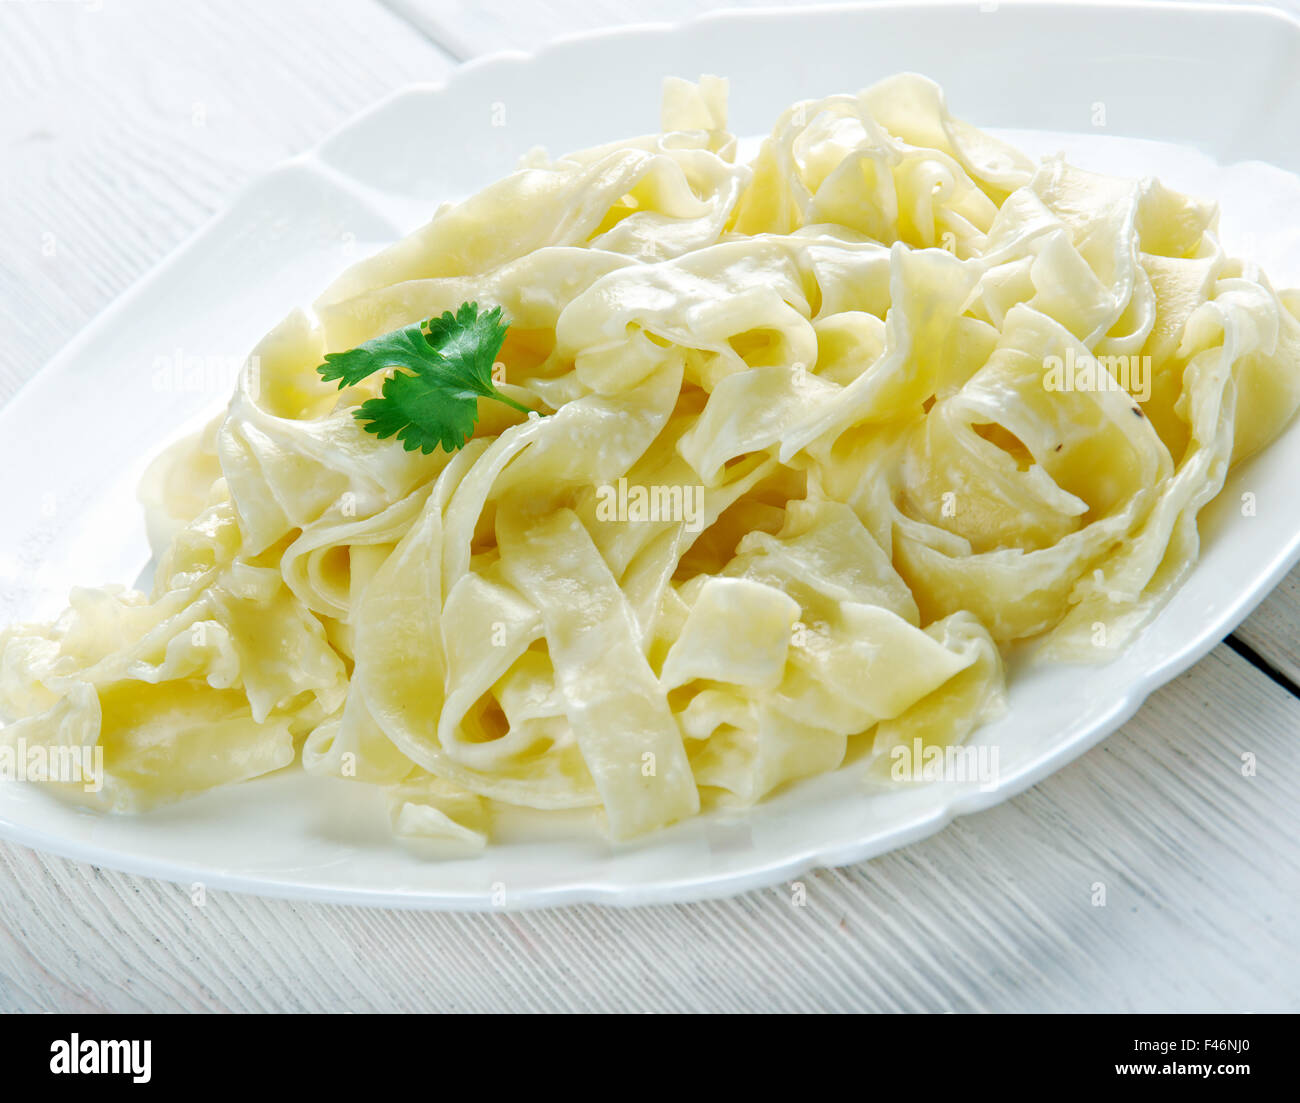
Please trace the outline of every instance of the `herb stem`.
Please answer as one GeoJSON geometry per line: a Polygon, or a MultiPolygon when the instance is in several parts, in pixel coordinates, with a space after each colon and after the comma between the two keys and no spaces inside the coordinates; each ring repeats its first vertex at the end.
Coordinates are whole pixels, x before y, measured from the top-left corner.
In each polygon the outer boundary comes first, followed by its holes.
{"type": "Polygon", "coordinates": [[[497,391],[489,397],[508,405],[526,414],[534,412],[531,408],[497,391]]]}

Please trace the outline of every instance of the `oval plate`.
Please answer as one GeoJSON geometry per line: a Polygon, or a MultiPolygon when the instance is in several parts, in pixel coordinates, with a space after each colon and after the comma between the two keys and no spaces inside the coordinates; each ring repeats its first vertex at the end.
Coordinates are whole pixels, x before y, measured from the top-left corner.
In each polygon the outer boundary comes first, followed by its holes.
{"type": "MultiPolygon", "coordinates": [[[[558,152],[656,129],[660,78],[714,72],[731,79],[732,130],[758,136],[793,101],[860,88],[891,72],[913,68],[941,82],[957,115],[1044,151],[1063,146],[1083,166],[1133,173],[1161,171],[1172,185],[1215,195],[1242,189],[1242,170],[1218,167],[1249,160],[1252,203],[1225,204],[1224,233],[1254,234],[1256,256],[1279,284],[1300,281],[1286,266],[1300,254],[1300,148],[1293,120],[1300,117],[1300,22],[1272,10],[1240,6],[967,3],[728,13],[678,27],[641,27],[563,40],[534,56],[504,54],[467,64],[444,86],[415,86],[391,97],[243,192],[233,205],[97,320],[0,411],[0,470],[40,474],[0,490],[0,623],[58,611],[71,584],[135,579],[148,554],[133,487],[147,459],[182,428],[220,409],[247,349],[294,304],[310,301],[347,263],[415,228],[441,201],[470,193],[507,172],[535,144],[558,152]],[[1060,134],[1086,130],[1100,90],[1111,125],[1105,136],[1060,134]]],[[[1300,437],[1294,425],[1271,449],[1234,472],[1223,494],[1202,516],[1202,560],[1164,611],[1127,653],[1105,667],[1013,669],[1009,713],[975,740],[999,751],[999,781],[993,787],[947,783],[869,792],[853,767],[788,788],[745,816],[704,816],[636,844],[614,847],[562,820],[507,826],[506,840],[475,859],[428,863],[394,845],[377,791],[292,770],[139,817],[109,817],[66,807],[33,785],[0,785],[0,835],[25,845],[128,872],[240,891],[381,906],[469,909],[595,902],[628,905],[715,897],[787,880],[812,868],[860,861],[936,832],[955,816],[989,807],[1030,786],[1090,748],[1132,715],[1147,695],[1207,653],[1271,590],[1300,556],[1300,513],[1292,504],[1300,437]],[[1255,516],[1243,517],[1237,503],[1247,490],[1255,496],[1255,516]]]]}

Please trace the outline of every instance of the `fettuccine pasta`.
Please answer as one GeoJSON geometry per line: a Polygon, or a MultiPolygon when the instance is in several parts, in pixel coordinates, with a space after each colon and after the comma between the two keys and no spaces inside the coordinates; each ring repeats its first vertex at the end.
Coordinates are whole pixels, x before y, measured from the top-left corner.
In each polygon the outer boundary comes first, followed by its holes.
{"type": "Polygon", "coordinates": [[[1197,559],[1197,514],[1220,490],[1229,466],[1272,440],[1300,403],[1300,292],[1281,292],[1218,245],[1215,208],[1154,182],[1104,178],[1052,158],[1039,163],[950,115],[933,82],[902,74],[863,91],[791,107],[747,165],[725,127],[725,82],[667,81],[661,133],[525,165],[339,277],[309,311],[295,310],[258,346],[223,417],[156,460],[142,490],[159,565],[152,594],[79,588],[59,621],[0,634],[0,741],[103,748],[106,784],[87,799],[114,811],[134,811],[291,765],[376,786],[388,797],[395,834],[436,854],[482,848],[500,807],[593,810],[615,840],[640,836],[718,805],[750,805],[784,784],[920,739],[928,746],[956,745],[1004,707],[1004,654],[1017,641],[1036,640],[1044,658],[1104,660],[1129,643],[1197,559]],[[501,307],[511,326],[500,354],[501,390],[534,413],[483,400],[475,433],[462,449],[424,454],[364,432],[352,414],[383,380],[337,389],[316,372],[324,357],[472,300],[501,307]]]}

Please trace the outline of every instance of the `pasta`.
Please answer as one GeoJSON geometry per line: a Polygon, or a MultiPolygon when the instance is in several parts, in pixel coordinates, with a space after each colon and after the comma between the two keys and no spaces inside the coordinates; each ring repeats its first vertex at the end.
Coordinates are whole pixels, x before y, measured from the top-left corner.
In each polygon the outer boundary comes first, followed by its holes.
{"type": "Polygon", "coordinates": [[[432,854],[473,853],[491,840],[494,809],[590,809],[616,840],[638,837],[717,805],[749,806],[784,784],[907,744],[956,745],[1004,707],[1004,654],[1028,639],[1051,661],[1101,661],[1127,646],[1197,559],[1197,513],[1221,490],[1228,467],[1275,438],[1300,404],[1300,291],[1281,291],[1218,245],[1215,208],[1150,181],[1105,178],[1052,158],[1038,163],[950,115],[935,83],[910,73],[786,111],[749,165],[725,125],[725,81],[666,81],[662,133],[526,164],[335,280],[310,310],[294,310],[256,349],[224,414],[155,460],[141,489],[158,564],[152,594],[76,588],[59,620],[0,633],[0,743],[103,748],[105,779],[98,793],[61,790],[113,812],[133,811],[290,766],[373,785],[389,801],[394,835],[432,854]],[[325,357],[469,300],[500,306],[510,321],[501,389],[536,413],[481,401],[475,435],[458,451],[410,451],[362,431],[352,412],[380,391],[378,377],[338,391],[315,371],[325,357]]]}

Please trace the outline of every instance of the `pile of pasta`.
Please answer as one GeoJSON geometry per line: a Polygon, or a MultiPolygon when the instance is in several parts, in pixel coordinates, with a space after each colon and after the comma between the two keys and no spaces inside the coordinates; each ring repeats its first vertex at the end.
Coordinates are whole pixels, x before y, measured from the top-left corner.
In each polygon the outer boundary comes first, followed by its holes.
{"type": "Polygon", "coordinates": [[[593,809],[614,840],[642,835],[714,805],[749,805],[784,784],[902,744],[953,745],[1004,707],[1004,650],[1030,638],[1053,660],[1103,660],[1130,641],[1197,558],[1197,512],[1219,492],[1229,466],[1275,437],[1300,403],[1300,293],[1281,292],[1219,247],[1215,208],[1150,181],[1104,178],[1052,158],[1039,163],[950,115],[934,82],[904,73],[861,92],[793,106],[746,165],[725,125],[725,81],[666,82],[662,132],[549,160],[542,155],[342,275],[308,311],[294,311],[259,345],[224,416],[153,464],[142,489],[159,564],[152,593],[79,588],[56,624],[14,628],[0,637],[0,705],[11,718],[0,739],[104,748],[107,781],[99,795],[68,793],[125,812],[290,766],[382,787],[398,837],[456,853],[484,846],[499,808],[593,809]],[[477,432],[461,451],[424,455],[364,432],[352,415],[381,379],[339,392],[315,372],[324,356],[470,301],[502,307],[509,322],[501,389],[543,416],[483,400],[477,432]],[[1150,357],[1149,394],[1120,385],[1047,387],[1047,364],[1090,357],[1150,357]],[[607,489],[658,489],[662,502],[697,502],[700,515],[609,516],[607,489]]]}

